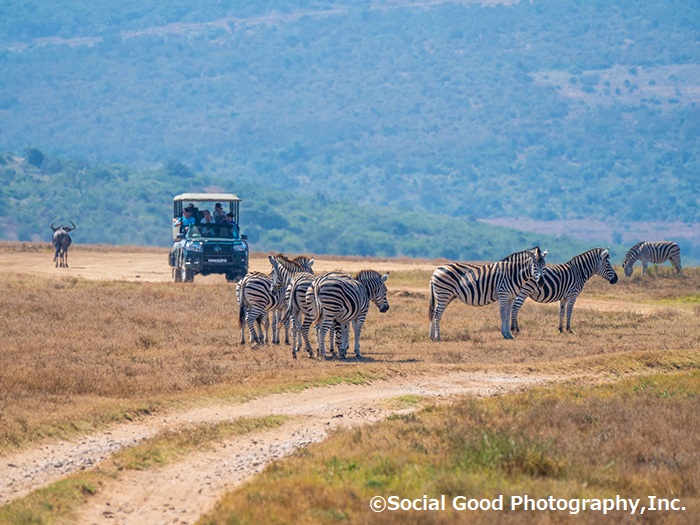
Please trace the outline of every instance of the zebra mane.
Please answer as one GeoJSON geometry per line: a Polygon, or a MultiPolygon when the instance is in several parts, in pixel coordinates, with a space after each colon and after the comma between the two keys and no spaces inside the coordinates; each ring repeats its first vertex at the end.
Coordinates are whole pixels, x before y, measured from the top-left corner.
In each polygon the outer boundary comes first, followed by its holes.
{"type": "Polygon", "coordinates": [[[622,262],[623,267],[627,265],[631,261],[633,264],[638,259],[640,251],[642,246],[647,241],[641,241],[634,245],[630,249],[625,256],[622,262]]]}
{"type": "Polygon", "coordinates": [[[278,253],[272,257],[282,266],[287,270],[292,272],[305,271],[310,271],[314,260],[304,256],[298,256],[293,259],[289,259],[284,253],[278,253]]]}
{"type": "Polygon", "coordinates": [[[536,257],[538,254],[542,255],[546,255],[546,251],[542,252],[539,246],[535,246],[529,249],[513,253],[502,259],[498,262],[524,263],[530,261],[528,253],[529,252],[533,253],[536,257]]]}
{"type": "Polygon", "coordinates": [[[380,272],[374,270],[368,269],[360,270],[354,277],[358,280],[362,281],[379,280],[384,281],[388,278],[389,272],[384,275],[380,274],[380,272]]]}
{"type": "Polygon", "coordinates": [[[601,248],[595,248],[587,251],[574,256],[567,262],[571,264],[582,260],[587,259],[591,256],[602,257],[602,253],[607,250],[601,248]]]}

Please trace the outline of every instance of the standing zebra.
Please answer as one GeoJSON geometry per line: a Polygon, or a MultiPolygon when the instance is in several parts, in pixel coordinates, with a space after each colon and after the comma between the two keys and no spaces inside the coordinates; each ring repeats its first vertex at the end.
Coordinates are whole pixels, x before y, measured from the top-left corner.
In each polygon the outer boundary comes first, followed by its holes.
{"type": "Polygon", "coordinates": [[[677,274],[681,271],[681,255],[679,246],[675,243],[669,241],[645,242],[636,243],[627,253],[623,260],[622,265],[626,276],[629,277],[633,274],[633,265],[639,259],[642,264],[642,276],[644,276],[646,270],[649,262],[658,264],[669,260],[677,274]]]}
{"type": "Polygon", "coordinates": [[[352,321],[355,337],[355,356],[360,359],[360,334],[368,312],[370,301],[375,303],[381,313],[388,311],[387,289],[385,283],[388,278],[388,273],[383,275],[373,270],[362,270],[354,277],[338,272],[324,275],[314,285],[309,287],[309,291],[313,294],[316,313],[316,318],[313,324],[318,326],[319,357],[326,357],[324,342],[326,333],[338,323],[344,331],[339,351],[339,357],[345,358],[348,345],[347,325],[352,321]]]}
{"type": "MultiPolygon", "coordinates": [[[[310,259],[305,256],[298,256],[291,260],[283,254],[268,257],[272,267],[272,286],[281,288],[282,292],[286,292],[292,281],[295,276],[303,274],[309,274],[313,275],[313,269],[314,259],[310,259]]],[[[285,344],[289,344],[289,326],[290,318],[287,314],[289,303],[285,294],[283,301],[281,301],[273,314],[277,316],[278,321],[278,325],[283,325],[285,329],[285,344]]],[[[280,340],[273,341],[276,345],[280,340]]]]}
{"type": "MultiPolygon", "coordinates": [[[[241,344],[245,344],[245,328],[247,324],[250,334],[251,344],[268,343],[269,327],[269,320],[268,313],[275,310],[282,301],[282,289],[273,285],[272,276],[259,272],[250,272],[239,282],[236,290],[239,307],[239,325],[241,329],[241,344]],[[255,326],[256,322],[260,329],[260,334],[256,331],[255,326]],[[265,327],[265,333],[263,337],[262,327],[265,327]]],[[[279,342],[278,335],[277,317],[273,314],[272,326],[273,340],[279,342]]]]}
{"type": "Polygon", "coordinates": [[[594,275],[598,275],[607,280],[610,284],[614,284],[618,281],[618,277],[611,264],[609,257],[609,249],[595,248],[574,257],[566,263],[546,267],[543,272],[541,282],[537,283],[531,281],[527,282],[518,295],[513,305],[511,329],[515,332],[519,332],[518,319],[518,313],[524,302],[529,297],[539,303],[551,303],[559,300],[559,331],[563,333],[563,319],[565,311],[567,318],[566,329],[569,333],[573,333],[570,327],[572,313],[574,305],[586,282],[594,275]]]}
{"type": "Polygon", "coordinates": [[[545,259],[547,251],[542,252],[538,246],[526,251],[523,259],[516,261],[501,261],[487,265],[456,263],[452,263],[439,267],[434,271],[430,281],[430,297],[429,312],[431,341],[441,341],[440,320],[447,306],[456,298],[469,305],[482,306],[498,301],[502,326],[501,332],[505,339],[513,339],[510,329],[510,322],[513,302],[526,282],[531,279],[540,280],[546,264],[545,259]]]}

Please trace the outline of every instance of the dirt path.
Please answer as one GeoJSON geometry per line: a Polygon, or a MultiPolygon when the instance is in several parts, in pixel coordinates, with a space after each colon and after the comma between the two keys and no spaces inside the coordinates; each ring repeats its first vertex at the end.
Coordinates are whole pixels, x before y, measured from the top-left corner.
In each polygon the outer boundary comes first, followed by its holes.
{"type": "Polygon", "coordinates": [[[544,377],[494,375],[460,372],[445,375],[376,382],[369,385],[342,385],[309,389],[299,393],[274,394],[241,404],[211,406],[151,417],[144,421],[118,425],[106,431],[71,441],[56,442],[0,459],[0,505],[9,502],[78,470],[92,467],[118,450],[135,444],[163,430],[174,430],[206,422],[210,423],[270,415],[285,415],[291,418],[278,429],[255,432],[217,443],[211,449],[193,454],[174,464],[145,471],[126,471],[94,497],[82,510],[78,524],[192,523],[213,506],[224,492],[233,488],[264,468],[267,464],[304,446],[325,439],[332,430],[341,427],[352,427],[376,421],[398,411],[387,400],[401,396],[412,395],[445,400],[451,396],[465,394],[488,396],[550,381],[544,377]]]}

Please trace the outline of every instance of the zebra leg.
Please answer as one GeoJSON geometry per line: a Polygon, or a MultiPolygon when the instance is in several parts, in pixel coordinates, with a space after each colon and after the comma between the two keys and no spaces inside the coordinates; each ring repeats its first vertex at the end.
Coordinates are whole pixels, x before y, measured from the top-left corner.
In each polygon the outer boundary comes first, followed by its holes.
{"type": "Polygon", "coordinates": [[[301,324],[301,335],[305,349],[308,353],[311,358],[315,357],[313,351],[310,341],[309,337],[309,333],[310,327],[312,323],[312,319],[305,315],[301,324]]]}
{"type": "MultiPolygon", "coordinates": [[[[334,321],[330,319],[325,319],[317,325],[318,330],[317,335],[318,333],[319,352],[318,350],[319,358],[324,359],[326,358],[325,345],[325,338],[327,333],[332,330],[334,321]]],[[[331,342],[333,337],[331,332],[331,342]]]]}
{"type": "Polygon", "coordinates": [[[288,345],[290,344],[290,320],[288,319],[282,324],[284,325],[285,335],[285,344],[288,345]]]}
{"type": "Polygon", "coordinates": [[[443,306],[440,302],[437,302],[434,309],[433,316],[431,320],[430,332],[430,336],[431,340],[437,342],[441,341],[440,324],[441,318],[447,305],[443,306]]]}
{"type": "Polygon", "coordinates": [[[278,312],[276,309],[272,311],[272,344],[279,344],[280,342],[279,334],[280,328],[278,320],[278,312]]]}
{"type": "Polygon", "coordinates": [[[511,318],[511,331],[518,333],[519,331],[518,319],[518,315],[519,311],[523,304],[526,298],[519,295],[513,304],[511,318]]]}
{"type": "Polygon", "coordinates": [[[564,298],[559,301],[559,324],[558,328],[561,334],[562,332],[563,334],[563,320],[565,312],[566,304],[566,298],[564,298]]]}
{"type": "Polygon", "coordinates": [[[567,299],[567,327],[566,325],[567,332],[573,334],[573,332],[570,327],[572,314],[575,302],[576,302],[577,296],[574,296],[567,299]]]}
{"type": "MultiPolygon", "coordinates": [[[[353,325],[355,337],[355,342],[354,349],[356,358],[359,359],[362,357],[360,351],[360,335],[365,319],[364,315],[353,321],[353,325]]],[[[346,331],[349,331],[349,326],[345,325],[346,327],[346,331]]],[[[345,336],[349,338],[349,334],[345,336]]]]}
{"type": "MultiPolygon", "coordinates": [[[[269,345],[270,341],[269,337],[270,321],[268,312],[261,315],[261,329],[260,338],[261,342],[265,344],[265,345],[269,345]],[[264,337],[263,334],[262,327],[264,327],[264,337]]],[[[274,315],[273,317],[273,336],[274,338],[275,329],[276,325],[274,315]]]]}
{"type": "Polygon", "coordinates": [[[512,306],[513,302],[505,292],[498,295],[502,327],[501,330],[504,339],[513,339],[513,336],[510,330],[510,326],[512,315],[512,306]]]}
{"type": "Polygon", "coordinates": [[[644,276],[647,268],[648,263],[646,260],[642,260],[642,277],[644,276]]]}
{"type": "MultiPolygon", "coordinates": [[[[248,310],[245,314],[245,318],[246,324],[248,328],[249,334],[249,340],[252,346],[256,345],[259,341],[257,332],[255,326],[256,321],[259,322],[257,318],[248,310]]],[[[242,332],[242,343],[244,343],[244,336],[242,332]]]]}

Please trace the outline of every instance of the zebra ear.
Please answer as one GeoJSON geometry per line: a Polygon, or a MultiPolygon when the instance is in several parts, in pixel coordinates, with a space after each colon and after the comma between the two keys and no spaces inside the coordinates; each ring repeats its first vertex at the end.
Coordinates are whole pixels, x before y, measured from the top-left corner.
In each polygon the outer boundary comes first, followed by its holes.
{"type": "Polygon", "coordinates": [[[609,256],[609,247],[608,249],[604,249],[602,253],[601,254],[602,257],[605,258],[609,256]]]}
{"type": "Polygon", "coordinates": [[[269,255],[268,258],[270,262],[274,269],[275,267],[276,269],[278,262],[277,264],[277,260],[271,255],[269,255]]]}
{"type": "Polygon", "coordinates": [[[548,250],[543,250],[545,251],[541,252],[541,256],[544,258],[548,254],[548,250]]]}
{"type": "Polygon", "coordinates": [[[309,260],[307,264],[309,265],[307,266],[313,266],[314,262],[315,262],[315,258],[313,258],[309,260]]]}
{"type": "Polygon", "coordinates": [[[387,280],[389,276],[389,272],[387,272],[387,273],[383,275],[381,279],[383,281],[381,282],[386,282],[386,280],[387,280]]]}

